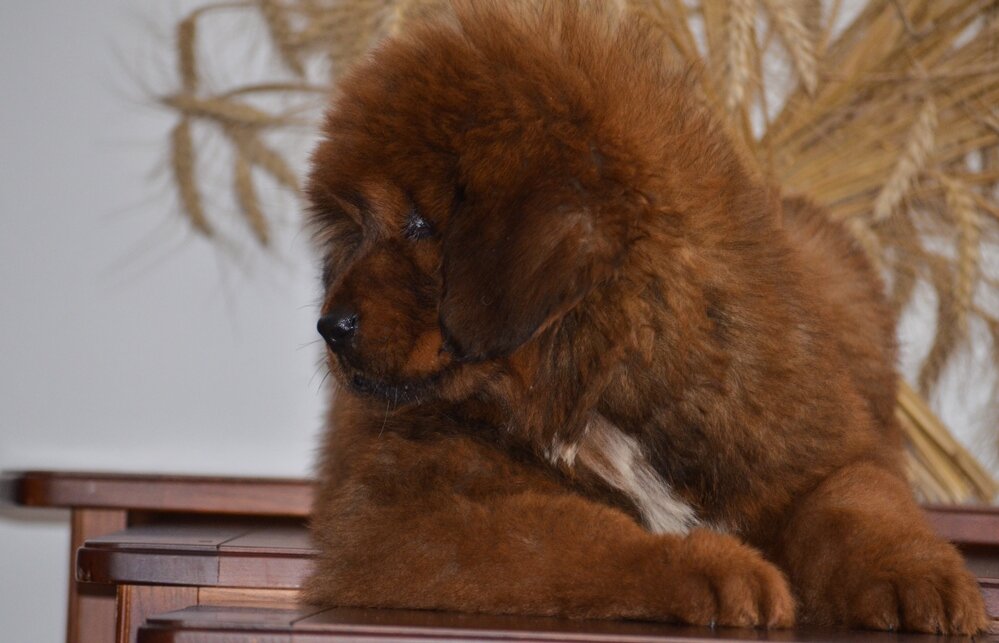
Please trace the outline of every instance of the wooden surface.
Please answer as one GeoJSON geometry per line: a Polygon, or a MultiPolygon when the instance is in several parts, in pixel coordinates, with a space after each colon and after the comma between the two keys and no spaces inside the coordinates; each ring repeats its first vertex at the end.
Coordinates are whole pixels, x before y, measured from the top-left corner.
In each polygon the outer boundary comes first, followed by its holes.
{"type": "Polygon", "coordinates": [[[978,580],[986,604],[986,608],[989,615],[998,626],[999,624],[999,579],[995,578],[987,578],[979,577],[978,580]]]}
{"type": "MultiPolygon", "coordinates": [[[[855,631],[808,630],[767,632],[749,629],[716,629],[621,621],[588,621],[547,618],[476,615],[426,611],[355,609],[253,609],[196,607],[151,617],[140,630],[138,640],[143,643],[225,643],[250,640],[262,643],[400,640],[495,641],[550,641],[644,643],[662,643],[700,641],[771,641],[808,643],[833,640],[852,643],[873,643],[942,642],[955,639],[944,637],[855,631]]],[[[999,635],[977,637],[977,641],[999,642],[999,635]]]]}
{"type": "MultiPolygon", "coordinates": [[[[78,507],[122,509],[130,511],[142,511],[302,517],[308,517],[313,493],[311,480],[295,478],[268,478],[133,474],[57,471],[25,471],[21,472],[5,472],[0,478],[0,500],[26,506],[71,508],[78,507]]],[[[953,541],[999,546],[999,529],[991,530],[982,527],[999,515],[999,508],[936,506],[925,507],[930,520],[940,534],[953,541]]]]}
{"type": "Polygon", "coordinates": [[[297,589],[308,570],[315,553],[304,526],[276,523],[170,524],[142,525],[87,541],[77,554],[77,578],[86,582],[112,584],[153,584],[249,588],[297,589]]]}
{"type": "Polygon", "coordinates": [[[296,609],[299,592],[292,590],[226,588],[195,587],[163,585],[139,585],[121,584],[117,586],[116,618],[117,627],[113,628],[110,635],[100,640],[121,643],[132,643],[136,640],[138,628],[151,616],[192,606],[207,606],[231,608],[265,608],[265,612],[272,608],[296,609]]]}
{"type": "Polygon", "coordinates": [[[103,640],[119,643],[131,643],[136,641],[139,627],[145,623],[147,616],[154,614],[179,610],[198,603],[198,589],[191,587],[173,587],[151,586],[119,585],[117,592],[116,631],[114,637],[103,640]]]}
{"type": "Polygon", "coordinates": [[[108,642],[114,640],[116,619],[115,614],[116,591],[114,586],[81,583],[75,580],[77,574],[75,553],[87,539],[126,528],[127,524],[127,512],[120,510],[90,510],[72,509],[71,514],[71,529],[68,584],[67,620],[66,643],[108,642]]]}
{"type": "MultiPolygon", "coordinates": [[[[56,507],[72,509],[71,554],[71,568],[84,584],[70,583],[70,617],[66,639],[71,643],[86,643],[113,640],[114,590],[118,587],[118,641],[128,641],[149,614],[194,603],[200,608],[151,621],[142,641],[226,642],[246,639],[248,628],[261,635],[257,641],[310,641],[449,638],[467,640],[690,641],[706,637],[721,640],[758,640],[755,631],[697,631],[633,623],[553,622],[547,619],[490,620],[496,617],[369,610],[298,611],[260,609],[278,599],[288,608],[314,556],[302,524],[311,504],[312,486],[308,480],[30,471],[0,475],[0,500],[30,507],[56,507]],[[227,634],[217,628],[234,619],[242,624],[227,634]]],[[[999,616],[999,508],[927,507],[927,514],[938,533],[959,545],[980,582],[991,614],[999,616]]],[[[797,641],[828,640],[829,635],[843,641],[942,640],[857,633],[770,633],[762,640],[797,641]]]]}
{"type": "MultiPolygon", "coordinates": [[[[294,517],[300,520],[308,514],[312,496],[311,483],[307,480],[39,471],[6,472],[0,476],[0,501],[30,507],[67,508],[71,510],[71,539],[68,561],[70,568],[68,587],[67,643],[104,643],[115,639],[116,620],[127,619],[128,623],[118,634],[118,640],[128,640],[149,610],[158,611],[184,606],[170,601],[177,593],[170,590],[135,589],[118,582],[118,600],[124,603],[124,610],[116,615],[116,584],[93,583],[88,571],[77,569],[77,552],[86,540],[118,531],[129,525],[151,522],[162,516],[187,518],[191,515],[224,516],[228,515],[294,517]]],[[[195,577],[198,570],[206,581],[217,583],[220,577],[219,570],[200,567],[207,559],[193,559],[190,550],[183,557],[157,559],[158,570],[185,578],[195,577]]],[[[140,556],[114,561],[127,569],[148,567],[148,559],[140,556]]],[[[235,557],[227,559],[220,578],[236,575],[244,568],[235,557]]],[[[263,575],[277,581],[289,574],[281,562],[268,562],[267,567],[277,568],[263,575]]]]}
{"type": "Polygon", "coordinates": [[[999,507],[982,507],[933,505],[924,507],[930,522],[936,531],[951,542],[960,543],[965,546],[990,546],[999,547],[999,507]]]}
{"type": "Polygon", "coordinates": [[[5,473],[0,489],[4,489],[9,501],[25,506],[74,508],[80,507],[162,512],[203,513],[207,514],[306,517],[310,509],[312,494],[311,482],[302,479],[256,478],[35,471],[5,473]]]}
{"type": "MultiPolygon", "coordinates": [[[[138,526],[87,541],[79,551],[77,560],[78,578],[89,582],[113,584],[148,584],[246,588],[297,589],[307,573],[315,554],[304,525],[245,523],[213,524],[171,524],[138,526]]],[[[999,548],[974,545],[975,556],[968,556],[969,567],[979,579],[989,612],[995,618],[999,618],[999,548]]],[[[999,516],[995,516],[988,528],[999,529],[999,516]]]]}

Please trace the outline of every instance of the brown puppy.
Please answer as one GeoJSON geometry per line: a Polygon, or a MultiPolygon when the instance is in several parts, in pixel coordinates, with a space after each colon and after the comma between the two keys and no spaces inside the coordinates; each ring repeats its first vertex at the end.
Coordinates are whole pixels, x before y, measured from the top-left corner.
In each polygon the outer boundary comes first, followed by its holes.
{"type": "Polygon", "coordinates": [[[922,518],[900,470],[900,435],[894,421],[893,321],[882,299],[877,278],[847,237],[806,201],[780,200],[745,169],[714,117],[696,99],[689,77],[665,67],[663,49],[650,30],[604,6],[467,1],[452,15],[386,43],[340,84],[309,183],[317,242],[325,260],[323,319],[331,369],[341,384],[330,415],[312,528],[322,554],[306,593],[316,603],[786,627],[796,618],[816,624],[970,633],[986,625],[982,598],[954,548],[936,538],[922,518]]]}

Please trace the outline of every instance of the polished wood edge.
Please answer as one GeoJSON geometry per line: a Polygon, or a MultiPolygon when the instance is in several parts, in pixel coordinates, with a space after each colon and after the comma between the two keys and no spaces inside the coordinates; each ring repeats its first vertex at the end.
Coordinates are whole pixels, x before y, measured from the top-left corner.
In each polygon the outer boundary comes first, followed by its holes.
{"type": "MultiPolygon", "coordinates": [[[[267,632],[256,630],[251,633],[247,632],[235,634],[229,631],[205,629],[186,629],[180,630],[168,627],[147,624],[140,627],[137,634],[136,643],[235,643],[239,641],[249,641],[253,643],[293,643],[299,639],[299,635],[292,636],[291,631],[279,632],[267,632]]],[[[361,643],[358,639],[354,639],[353,643],[361,643]]]]}
{"type": "Polygon", "coordinates": [[[125,529],[128,521],[127,512],[122,510],[71,509],[69,555],[66,560],[68,567],[68,593],[66,643],[92,643],[112,641],[115,637],[116,590],[114,586],[76,583],[76,551],[89,538],[125,529]]]}
{"type": "MultiPolygon", "coordinates": [[[[233,487],[285,489],[301,493],[311,498],[313,481],[306,478],[172,474],[160,473],[156,474],[89,471],[27,470],[0,471],[0,499],[6,498],[21,504],[36,506],[88,506],[84,505],[56,505],[50,503],[61,500],[46,491],[57,490],[66,497],[71,497],[71,486],[85,487],[107,483],[132,484],[139,486],[156,485],[196,485],[208,487],[233,487]]],[[[978,517],[999,519],[999,506],[926,504],[924,508],[928,515],[940,520],[951,518],[973,518],[978,517]]],[[[93,500],[94,492],[77,491],[74,495],[93,500]]]]}
{"type": "Polygon", "coordinates": [[[949,541],[964,545],[999,546],[999,507],[944,506],[932,505],[925,506],[924,510],[931,525],[938,534],[949,541]]]}
{"type": "Polygon", "coordinates": [[[264,554],[222,550],[188,550],[180,552],[161,548],[118,548],[90,547],[85,545],[78,550],[76,558],[76,580],[82,583],[186,586],[298,590],[312,566],[313,557],[300,554],[264,554]]]}
{"type": "MultiPolygon", "coordinates": [[[[502,616],[382,609],[328,609],[309,614],[301,610],[259,610],[219,607],[196,606],[173,612],[149,616],[137,639],[148,643],[163,641],[202,641],[206,642],[248,640],[264,641],[285,639],[264,637],[290,636],[292,640],[326,641],[343,640],[552,641],[602,643],[680,643],[709,640],[735,643],[747,641],[801,642],[838,641],[854,643],[888,643],[946,641],[955,639],[915,634],[802,628],[795,630],[762,630],[727,628],[713,629],[632,621],[578,621],[540,617],[502,616]]],[[[999,639],[986,635],[975,640],[995,642],[999,639]]]]}
{"type": "Polygon", "coordinates": [[[81,583],[105,584],[205,585],[209,587],[218,583],[218,556],[212,551],[188,551],[180,555],[167,551],[133,551],[118,552],[88,548],[84,546],[79,549],[76,556],[76,580],[81,583]]]}
{"type": "Polygon", "coordinates": [[[209,476],[39,471],[3,472],[4,488],[11,503],[31,507],[92,508],[188,513],[209,513],[225,515],[242,515],[307,517],[310,511],[313,491],[311,481],[297,478],[264,478],[209,476]]]}
{"type": "MultiPolygon", "coordinates": [[[[313,495],[312,481],[301,478],[259,478],[252,477],[26,470],[3,472],[0,476],[0,501],[30,507],[126,509],[140,511],[211,513],[223,515],[244,515],[308,517],[313,495]]],[[[928,505],[923,508],[935,530],[950,541],[971,545],[999,546],[999,507],[936,505],[928,505]]]]}
{"type": "Polygon", "coordinates": [[[940,514],[982,515],[991,516],[999,516],[999,504],[990,505],[976,504],[950,504],[926,503],[921,505],[924,510],[929,513],[940,514]]]}
{"type": "Polygon", "coordinates": [[[24,470],[8,470],[0,472],[0,476],[21,479],[57,479],[82,482],[108,480],[135,481],[151,483],[182,481],[205,483],[247,483],[286,484],[294,486],[308,486],[312,484],[312,479],[297,477],[267,477],[255,476],[149,473],[111,471],[43,470],[28,469],[24,470]]]}

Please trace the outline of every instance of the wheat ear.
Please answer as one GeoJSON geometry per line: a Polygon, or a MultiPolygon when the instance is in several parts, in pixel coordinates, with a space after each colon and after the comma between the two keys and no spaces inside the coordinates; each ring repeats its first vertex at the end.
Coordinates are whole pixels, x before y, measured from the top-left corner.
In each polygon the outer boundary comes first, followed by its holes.
{"type": "Polygon", "coordinates": [[[734,112],[743,104],[751,76],[751,51],[754,35],[754,22],[756,10],[755,0],[731,0],[728,7],[727,22],[725,69],[725,103],[727,111],[734,112]]]}
{"type": "Polygon", "coordinates": [[[269,244],[269,229],[266,218],[261,207],[253,182],[251,165],[242,155],[235,155],[233,178],[234,189],[239,207],[257,239],[263,247],[269,244]]]}
{"type": "Polygon", "coordinates": [[[286,67],[299,77],[303,77],[305,73],[295,41],[295,35],[287,18],[287,10],[284,5],[276,0],[258,0],[260,12],[265,22],[280,59],[286,67]]]}
{"type": "Polygon", "coordinates": [[[175,181],[178,188],[182,210],[195,230],[206,236],[212,236],[212,230],[205,215],[201,196],[197,188],[195,177],[195,159],[189,119],[183,119],[173,129],[171,135],[171,165],[175,181]]]}
{"type": "Polygon", "coordinates": [[[797,72],[806,91],[811,95],[815,92],[817,85],[817,66],[814,47],[815,43],[815,34],[811,33],[802,20],[800,10],[792,5],[788,0],[763,0],[764,5],[771,18],[780,38],[791,58],[797,72]]]}
{"type": "Polygon", "coordinates": [[[887,180],[875,200],[873,208],[873,222],[882,222],[891,216],[908,193],[915,180],[924,167],[933,149],[938,119],[936,103],[928,97],[924,102],[907,137],[908,142],[887,180]]]}

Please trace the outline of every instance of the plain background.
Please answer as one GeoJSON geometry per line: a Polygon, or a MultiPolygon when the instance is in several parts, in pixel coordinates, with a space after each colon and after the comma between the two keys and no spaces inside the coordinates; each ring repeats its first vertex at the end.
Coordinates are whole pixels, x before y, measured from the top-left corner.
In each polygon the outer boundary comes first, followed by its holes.
{"type": "MultiPolygon", "coordinates": [[[[270,253],[254,252],[250,244],[237,242],[225,253],[190,233],[176,212],[167,180],[165,142],[174,117],[151,106],[147,89],[169,90],[172,61],[168,28],[191,2],[150,3],[125,0],[8,2],[0,3],[0,405],[0,469],[48,468],[307,476],[324,403],[320,390],[319,347],[314,341],[315,279],[305,236],[298,232],[299,206],[292,198],[278,202],[288,211],[270,253]]],[[[55,643],[63,638],[69,517],[64,513],[4,509],[0,515],[0,639],[55,643]]],[[[975,432],[965,403],[978,401],[991,384],[986,381],[976,388],[945,390],[944,414],[979,455],[992,461],[995,450],[987,433],[975,432]]],[[[910,323],[904,346],[909,371],[918,351],[921,327],[910,323]]],[[[235,75],[254,59],[239,53],[229,63],[235,75]]],[[[311,145],[307,137],[294,151],[301,162],[311,145]]],[[[232,38],[260,42],[260,38],[236,29],[232,38]]]]}
{"type": "MultiPolygon", "coordinates": [[[[166,173],[165,136],[175,121],[170,113],[151,107],[144,84],[161,91],[172,89],[169,26],[189,2],[152,3],[123,0],[0,2],[0,398],[0,469],[49,468],[307,476],[324,403],[319,391],[319,345],[315,343],[315,277],[305,235],[298,233],[299,205],[285,198],[288,214],[270,253],[255,252],[248,242],[225,254],[191,233],[176,212],[166,173]]],[[[0,526],[0,641],[56,642],[63,639],[69,514],[2,510],[0,526]]]]}

